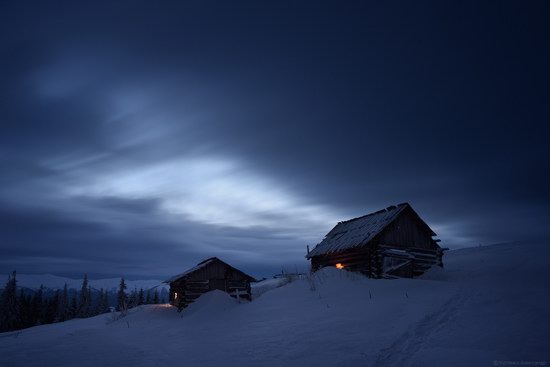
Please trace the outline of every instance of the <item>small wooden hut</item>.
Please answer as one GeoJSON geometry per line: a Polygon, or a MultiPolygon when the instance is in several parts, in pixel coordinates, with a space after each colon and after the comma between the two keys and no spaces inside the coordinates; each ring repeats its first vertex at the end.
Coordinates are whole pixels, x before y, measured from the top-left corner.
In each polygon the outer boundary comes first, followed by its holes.
{"type": "Polygon", "coordinates": [[[310,259],[312,271],[328,266],[360,272],[372,278],[414,277],[420,275],[433,265],[443,266],[442,258],[444,249],[438,245],[439,240],[435,239],[436,234],[417,214],[408,203],[403,203],[367,215],[338,223],[312,251],[308,251],[306,258],[310,259]]]}
{"type": "Polygon", "coordinates": [[[212,257],[199,263],[194,267],[165,281],[170,285],[170,303],[181,310],[187,306],[203,294],[212,290],[221,290],[228,293],[231,296],[251,300],[251,288],[250,283],[255,281],[254,278],[220,260],[216,257],[212,257]]]}

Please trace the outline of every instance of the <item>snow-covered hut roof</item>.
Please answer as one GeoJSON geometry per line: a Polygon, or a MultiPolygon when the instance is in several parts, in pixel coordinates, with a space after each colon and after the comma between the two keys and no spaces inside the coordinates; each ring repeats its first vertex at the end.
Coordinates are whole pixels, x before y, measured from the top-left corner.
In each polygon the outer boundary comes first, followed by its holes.
{"type": "Polygon", "coordinates": [[[407,203],[403,203],[396,206],[392,206],[360,217],[340,222],[335,226],[315,248],[306,255],[307,258],[331,253],[335,253],[357,247],[364,246],[383,230],[387,226],[397,218],[406,208],[411,206],[407,203]]]}
{"type": "Polygon", "coordinates": [[[206,259],[199,263],[195,266],[180,274],[174,276],[164,282],[165,283],[169,283],[181,278],[192,273],[205,267],[212,262],[218,258],[214,257],[211,257],[213,258],[206,259]]]}
{"type": "Polygon", "coordinates": [[[166,283],[170,283],[177,280],[189,275],[193,273],[206,267],[214,262],[220,262],[233,269],[241,273],[247,277],[252,281],[256,281],[254,278],[245,273],[240,270],[233,267],[216,257],[211,257],[200,262],[195,266],[180,274],[174,276],[163,282],[166,283]]]}

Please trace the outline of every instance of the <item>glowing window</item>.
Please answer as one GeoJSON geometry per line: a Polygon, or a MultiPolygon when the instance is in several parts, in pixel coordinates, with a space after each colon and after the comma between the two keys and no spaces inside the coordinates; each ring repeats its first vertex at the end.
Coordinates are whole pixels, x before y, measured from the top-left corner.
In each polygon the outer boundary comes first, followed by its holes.
{"type": "Polygon", "coordinates": [[[342,263],[338,263],[335,265],[337,269],[343,269],[345,267],[342,263]]]}
{"type": "Polygon", "coordinates": [[[174,294],[174,299],[177,299],[178,295],[178,294],[176,291],[174,294]]]}

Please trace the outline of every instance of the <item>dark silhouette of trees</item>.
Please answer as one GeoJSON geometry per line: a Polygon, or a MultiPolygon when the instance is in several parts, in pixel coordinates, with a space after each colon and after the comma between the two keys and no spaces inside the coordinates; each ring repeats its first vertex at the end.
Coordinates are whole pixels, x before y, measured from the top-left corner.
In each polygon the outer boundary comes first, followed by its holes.
{"type": "Polygon", "coordinates": [[[124,278],[121,278],[119,289],[117,293],[117,311],[125,312],[128,308],[128,299],[127,295],[125,291],[127,288],[124,278]]]}
{"type": "Polygon", "coordinates": [[[13,273],[9,276],[5,287],[0,298],[0,331],[7,331],[16,329],[20,325],[19,312],[19,303],[17,298],[16,279],[16,273],[14,270],[13,273]]]}
{"type": "Polygon", "coordinates": [[[109,306],[108,295],[106,291],[102,288],[101,287],[98,297],[97,303],[95,309],[95,315],[97,315],[105,313],[109,311],[109,306]]]}
{"type": "Polygon", "coordinates": [[[71,319],[77,317],[78,313],[78,305],[76,292],[71,299],[71,304],[70,302],[69,310],[68,315],[69,313],[69,319],[71,319]]]}
{"type": "Polygon", "coordinates": [[[144,292],[143,288],[140,288],[140,290],[138,296],[138,305],[142,305],[145,304],[144,296],[144,292]]]}
{"type": "Polygon", "coordinates": [[[91,291],[89,287],[87,275],[86,273],[84,276],[82,285],[80,293],[77,316],[83,318],[90,316],[91,302],[92,304],[91,295],[91,291]]]}
{"type": "MultiPolygon", "coordinates": [[[[36,290],[25,288],[17,289],[16,271],[8,276],[7,282],[0,295],[0,332],[9,331],[40,325],[66,321],[75,318],[82,318],[94,316],[109,312],[110,308],[109,301],[109,294],[105,289],[94,290],[94,295],[92,299],[92,290],[87,275],[84,276],[80,291],[69,290],[66,283],[63,288],[54,291],[45,289],[42,285],[36,290]]],[[[121,278],[117,294],[117,300],[116,309],[124,313],[131,308],[146,304],[157,304],[161,302],[158,288],[151,295],[152,289],[146,290],[142,288],[133,290],[129,296],[126,292],[127,286],[125,280],[121,278]]]]}
{"type": "Polygon", "coordinates": [[[32,304],[32,299],[31,295],[26,295],[21,288],[19,299],[19,318],[18,316],[19,322],[18,328],[24,328],[33,326],[36,324],[36,320],[33,319],[31,304],[32,304]]]}
{"type": "Polygon", "coordinates": [[[62,322],[67,320],[70,319],[69,308],[69,298],[68,287],[66,283],[65,282],[64,287],[62,293],[61,293],[57,307],[56,322],[62,322]]]}
{"type": "Polygon", "coordinates": [[[42,323],[47,324],[53,323],[57,321],[57,310],[60,300],[60,291],[56,290],[53,296],[45,300],[42,307],[44,308],[44,314],[43,318],[42,323]]]}
{"type": "Polygon", "coordinates": [[[43,323],[44,316],[43,301],[43,286],[41,285],[39,289],[34,294],[32,298],[31,305],[31,320],[35,320],[35,325],[39,325],[43,323]]]}

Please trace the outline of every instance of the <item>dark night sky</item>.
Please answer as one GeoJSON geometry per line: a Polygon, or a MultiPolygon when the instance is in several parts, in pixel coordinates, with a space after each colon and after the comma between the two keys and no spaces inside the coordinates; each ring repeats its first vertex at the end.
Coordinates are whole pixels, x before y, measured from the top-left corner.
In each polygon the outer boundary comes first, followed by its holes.
{"type": "Polygon", "coordinates": [[[550,152],[547,146],[550,130],[550,5],[549,1],[433,2],[325,2],[95,1],[3,1],[0,7],[0,173],[0,272],[45,273],[79,276],[86,271],[93,277],[124,275],[131,278],[157,278],[180,272],[206,257],[217,256],[255,275],[270,275],[284,267],[305,266],[305,245],[316,245],[337,222],[408,200],[441,238],[443,246],[454,247],[550,237],[550,152]]]}

